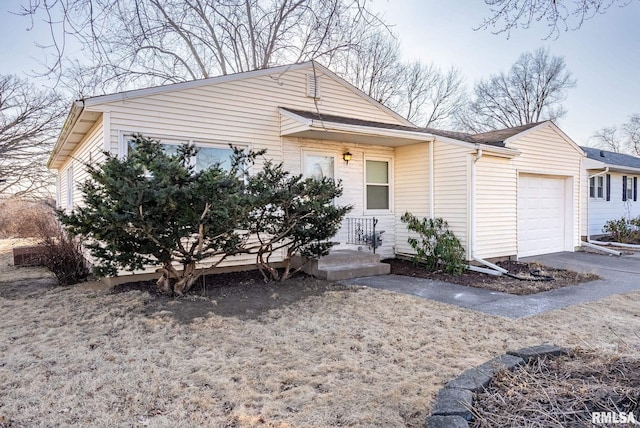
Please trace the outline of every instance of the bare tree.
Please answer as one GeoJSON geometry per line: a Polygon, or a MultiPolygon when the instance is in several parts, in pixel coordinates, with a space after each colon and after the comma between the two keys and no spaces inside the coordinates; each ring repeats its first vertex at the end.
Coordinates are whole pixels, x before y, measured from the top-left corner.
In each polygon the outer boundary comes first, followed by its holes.
{"type": "Polygon", "coordinates": [[[464,105],[466,99],[463,79],[458,69],[452,68],[443,72],[432,63],[428,64],[423,64],[418,61],[405,65],[403,72],[404,83],[397,106],[398,111],[402,112],[407,119],[421,126],[428,127],[445,127],[449,125],[451,120],[464,105]]]}
{"type": "Polygon", "coordinates": [[[615,5],[622,7],[630,4],[635,0],[506,0],[484,0],[485,4],[490,7],[491,15],[485,19],[479,28],[486,29],[491,28],[496,33],[510,33],[511,30],[519,28],[528,29],[534,22],[545,22],[549,30],[546,38],[559,36],[561,31],[565,31],[579,29],[583,23],[599,14],[603,14],[611,7],[615,5]]]}
{"type": "Polygon", "coordinates": [[[590,143],[597,147],[612,151],[618,153],[628,153],[636,156],[640,156],[640,114],[634,114],[630,116],[628,121],[620,126],[605,127],[595,132],[590,139],[590,143]]]}
{"type": "Polygon", "coordinates": [[[637,156],[640,156],[640,114],[632,114],[628,122],[622,125],[622,130],[625,137],[626,141],[627,150],[637,156]]]}
{"type": "Polygon", "coordinates": [[[48,46],[52,57],[47,70],[63,76],[63,81],[75,90],[100,84],[102,91],[125,88],[135,82],[139,85],[160,84],[266,68],[271,66],[323,58],[358,45],[361,34],[356,28],[381,25],[381,21],[366,8],[366,0],[143,0],[133,1],[111,0],[56,0],[47,2],[33,1],[21,11],[36,23],[42,15],[51,28],[52,39],[48,46]],[[80,55],[73,55],[68,48],[71,43],[82,47],[80,55]]]}
{"type": "Polygon", "coordinates": [[[366,32],[364,28],[365,33],[359,45],[332,58],[332,62],[337,73],[349,81],[365,93],[381,103],[388,105],[392,103],[398,95],[402,85],[402,66],[400,60],[401,53],[398,41],[392,34],[385,30],[378,30],[366,32]]]}
{"type": "Polygon", "coordinates": [[[603,128],[595,132],[590,139],[592,144],[596,147],[618,153],[622,152],[624,148],[624,144],[618,130],[619,129],[615,126],[603,128]]]}
{"type": "Polygon", "coordinates": [[[541,48],[532,53],[523,53],[507,73],[502,72],[485,80],[481,80],[475,85],[473,95],[466,109],[456,116],[459,126],[473,132],[481,132],[495,129],[512,127],[547,120],[556,120],[567,114],[561,104],[566,98],[566,91],[575,86],[575,81],[568,70],[563,57],[551,56],[547,50],[541,48]]]}
{"type": "Polygon", "coordinates": [[[0,76],[0,195],[33,196],[50,196],[53,176],[46,168],[46,161],[65,112],[60,106],[60,101],[54,92],[40,91],[26,81],[12,75],[0,76]]]}

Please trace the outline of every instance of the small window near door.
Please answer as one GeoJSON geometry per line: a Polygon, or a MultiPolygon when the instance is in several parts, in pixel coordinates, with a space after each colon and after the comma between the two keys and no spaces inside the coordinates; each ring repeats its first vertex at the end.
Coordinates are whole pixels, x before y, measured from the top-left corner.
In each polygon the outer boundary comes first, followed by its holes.
{"type": "Polygon", "coordinates": [[[604,199],[604,176],[598,176],[596,177],[591,177],[589,181],[589,186],[590,184],[589,191],[590,197],[594,199],[604,199]]]}
{"type": "Polygon", "coordinates": [[[370,160],[366,160],[366,208],[369,210],[388,210],[390,206],[389,162],[385,161],[370,160]]]}

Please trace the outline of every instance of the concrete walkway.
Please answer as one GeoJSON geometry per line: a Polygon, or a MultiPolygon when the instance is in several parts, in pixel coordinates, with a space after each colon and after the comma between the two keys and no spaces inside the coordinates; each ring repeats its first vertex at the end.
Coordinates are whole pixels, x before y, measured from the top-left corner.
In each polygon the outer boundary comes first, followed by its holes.
{"type": "Polygon", "coordinates": [[[535,261],[551,267],[598,274],[603,279],[526,296],[520,296],[478,288],[463,286],[440,281],[395,275],[367,277],[341,281],[342,284],[364,286],[409,294],[490,314],[513,319],[525,318],[572,305],[596,300],[612,295],[640,291],[640,254],[619,257],[580,252],[564,252],[520,259],[527,262],[535,261]]]}

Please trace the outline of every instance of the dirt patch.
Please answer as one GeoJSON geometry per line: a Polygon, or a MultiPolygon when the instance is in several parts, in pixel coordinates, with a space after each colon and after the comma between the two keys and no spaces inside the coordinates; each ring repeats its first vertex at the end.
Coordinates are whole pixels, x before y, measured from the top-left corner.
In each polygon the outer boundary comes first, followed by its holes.
{"type": "Polygon", "coordinates": [[[273,282],[265,283],[261,274],[257,271],[226,273],[206,276],[193,287],[186,296],[174,298],[162,294],[158,291],[155,282],[149,281],[118,285],[113,290],[114,294],[134,290],[148,291],[151,297],[146,302],[145,313],[152,314],[168,310],[178,322],[189,323],[195,319],[213,314],[225,317],[235,317],[241,319],[256,319],[269,311],[288,306],[313,296],[319,296],[328,291],[347,291],[346,287],[301,274],[297,275],[285,282],[273,282]]]}
{"type": "MultiPolygon", "coordinates": [[[[504,426],[557,426],[592,427],[592,412],[634,413],[634,417],[640,417],[640,359],[627,356],[599,351],[578,349],[566,355],[558,357],[546,357],[534,360],[511,371],[505,370],[498,372],[484,393],[475,394],[473,407],[474,421],[470,426],[477,428],[504,426]]],[[[597,426],[611,426],[605,423],[597,426]]]]}
{"type": "Polygon", "coordinates": [[[547,276],[554,278],[550,281],[540,280],[522,280],[503,275],[497,276],[467,270],[462,275],[452,275],[441,272],[428,272],[422,267],[410,261],[398,259],[390,259],[382,261],[391,264],[391,274],[432,279],[468,286],[493,290],[518,295],[527,295],[569,286],[600,279],[598,275],[581,273],[568,270],[556,269],[534,263],[525,263],[514,261],[505,261],[496,263],[516,276],[538,278],[547,276]]]}

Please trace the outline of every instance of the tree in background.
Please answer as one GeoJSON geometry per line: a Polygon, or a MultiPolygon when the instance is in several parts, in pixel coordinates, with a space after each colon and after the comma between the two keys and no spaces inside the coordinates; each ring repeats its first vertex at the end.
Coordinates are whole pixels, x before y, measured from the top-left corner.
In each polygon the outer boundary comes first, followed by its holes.
{"type": "Polygon", "coordinates": [[[485,29],[492,28],[497,33],[509,32],[519,27],[527,30],[534,22],[545,22],[549,30],[547,37],[558,37],[561,31],[565,31],[579,29],[585,21],[605,12],[614,5],[621,7],[628,5],[635,0],[483,0],[491,8],[491,16],[485,19],[479,28],[485,29]]]}
{"type": "Polygon", "coordinates": [[[367,9],[366,0],[284,0],[278,1],[252,0],[158,0],[138,1],[104,0],[58,0],[53,2],[31,2],[22,8],[22,14],[30,16],[34,24],[42,15],[51,28],[49,72],[60,75],[70,88],[77,91],[97,91],[109,92],[122,89],[198,79],[329,57],[337,52],[350,49],[361,42],[361,28],[381,25],[381,21],[367,9]],[[83,49],[81,57],[72,57],[67,48],[69,44],[79,44],[83,49]]]}
{"type": "Polygon", "coordinates": [[[22,14],[30,16],[34,24],[43,14],[51,29],[52,39],[47,42],[49,57],[48,73],[57,76],[62,84],[75,94],[92,95],[137,87],[191,80],[294,63],[313,59],[329,67],[371,97],[397,111],[420,126],[448,126],[452,113],[462,104],[464,89],[460,74],[455,68],[443,73],[435,64],[407,63],[402,61],[399,43],[381,18],[369,11],[367,0],[286,0],[275,2],[260,0],[151,0],[143,2],[126,2],[114,0],[58,0],[54,2],[31,3],[23,7],[22,14]],[[68,54],[67,44],[79,44],[84,51],[79,59],[68,54]]]}
{"type": "Polygon", "coordinates": [[[258,241],[257,248],[250,250],[256,254],[256,263],[266,280],[286,280],[300,268],[292,266],[293,256],[298,255],[308,258],[318,258],[328,254],[332,244],[330,240],[337,232],[345,215],[351,210],[352,206],[338,206],[335,199],[342,195],[342,185],[326,177],[321,179],[305,178],[301,175],[293,175],[283,169],[283,164],[266,161],[262,170],[248,179],[247,195],[251,200],[252,209],[244,226],[258,241]],[[272,254],[281,251],[285,252],[283,273],[278,271],[271,260],[272,254]]]}
{"type": "Polygon", "coordinates": [[[632,154],[636,156],[640,156],[640,114],[634,114],[630,116],[628,121],[620,126],[614,126],[602,128],[594,133],[591,138],[590,143],[597,147],[619,153],[625,153],[632,154]]]}
{"type": "Polygon", "coordinates": [[[566,98],[566,91],[576,85],[570,71],[568,71],[563,57],[551,56],[547,49],[542,49],[522,54],[507,73],[502,72],[487,79],[480,80],[475,86],[470,101],[466,108],[457,113],[457,121],[460,127],[474,133],[483,132],[496,129],[513,127],[548,120],[556,120],[567,114],[561,104],[566,98]]]}
{"type": "Polygon", "coordinates": [[[159,143],[138,135],[135,139],[135,146],[125,160],[108,154],[106,162],[99,166],[87,165],[90,179],[81,185],[84,204],[69,214],[61,213],[61,220],[72,234],[81,235],[86,241],[86,246],[96,260],[94,271],[101,276],[116,275],[119,269],[141,270],[146,266],[159,266],[160,275],[158,286],[163,292],[181,295],[189,290],[196,280],[207,271],[197,264],[204,259],[215,257],[214,268],[230,255],[245,251],[244,244],[248,235],[237,230],[237,226],[250,210],[243,193],[242,168],[255,157],[256,153],[245,154],[236,149],[231,169],[226,171],[218,164],[196,173],[191,161],[197,150],[193,145],[182,145],[175,156],[165,153],[159,143]],[[174,263],[181,265],[181,270],[176,269],[174,263]]]}
{"type": "Polygon", "coordinates": [[[24,80],[12,75],[0,75],[0,195],[8,195],[37,198],[50,197],[55,181],[54,175],[46,169],[46,161],[52,148],[65,111],[61,106],[60,99],[54,92],[41,90],[24,80]]]}

